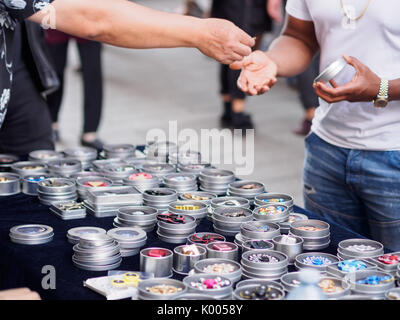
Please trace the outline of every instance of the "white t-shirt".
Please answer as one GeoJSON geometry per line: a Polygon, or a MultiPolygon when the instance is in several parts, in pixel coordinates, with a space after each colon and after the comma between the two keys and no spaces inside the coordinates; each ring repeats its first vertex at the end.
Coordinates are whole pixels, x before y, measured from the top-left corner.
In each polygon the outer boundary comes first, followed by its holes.
{"type": "MultiPolygon", "coordinates": [[[[286,10],[289,15],[301,20],[314,21],[316,36],[321,49],[321,59],[320,70],[324,69],[331,63],[345,54],[356,57],[380,77],[390,80],[400,78],[400,0],[372,0],[364,16],[356,22],[350,24],[343,11],[340,0],[288,0],[286,10]]],[[[391,101],[386,108],[380,109],[374,107],[372,102],[352,103],[346,101],[330,104],[320,99],[320,106],[317,110],[312,127],[312,131],[329,143],[341,147],[354,149],[383,151],[390,150],[400,150],[400,101],[391,101]]],[[[359,16],[367,4],[369,0],[343,0],[353,18],[359,16]]]]}

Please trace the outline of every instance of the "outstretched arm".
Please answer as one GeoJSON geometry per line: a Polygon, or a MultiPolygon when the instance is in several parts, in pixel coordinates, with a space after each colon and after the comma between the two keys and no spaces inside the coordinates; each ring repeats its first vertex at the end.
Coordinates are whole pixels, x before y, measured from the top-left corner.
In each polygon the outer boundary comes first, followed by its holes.
{"type": "MultiPolygon", "coordinates": [[[[162,12],[144,7],[127,0],[55,0],[51,5],[55,14],[56,29],[73,35],[122,47],[143,49],[150,48],[193,47],[198,49],[206,55],[227,64],[240,60],[251,53],[251,48],[254,44],[254,40],[248,35],[229,21],[217,19],[201,19],[162,12]]],[[[33,14],[29,19],[38,23],[42,22],[51,11],[46,9],[33,14]]]]}
{"type": "Polygon", "coordinates": [[[288,77],[299,74],[305,70],[318,50],[319,46],[315,35],[314,24],[311,22],[297,19],[288,15],[282,35],[273,42],[267,52],[256,51],[241,61],[230,65],[234,69],[243,69],[238,81],[238,85],[243,91],[252,95],[261,94],[269,90],[276,82],[276,76],[288,77]]]}

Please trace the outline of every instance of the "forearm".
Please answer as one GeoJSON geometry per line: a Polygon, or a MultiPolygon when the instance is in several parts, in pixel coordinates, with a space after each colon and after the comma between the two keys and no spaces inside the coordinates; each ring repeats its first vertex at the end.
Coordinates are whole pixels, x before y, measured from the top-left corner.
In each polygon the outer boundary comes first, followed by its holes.
{"type": "MultiPolygon", "coordinates": [[[[54,6],[56,15],[56,29],[76,36],[106,43],[122,47],[133,48],[154,48],[185,47],[194,47],[201,36],[201,26],[203,22],[201,19],[162,12],[147,8],[126,0],[56,0],[51,4],[54,6]]],[[[44,17],[45,13],[38,12],[31,19],[40,23],[44,17]]]]}
{"type": "Polygon", "coordinates": [[[396,100],[400,100],[400,79],[389,80],[389,94],[388,92],[389,100],[391,101],[396,100]]]}
{"type": "Polygon", "coordinates": [[[278,70],[278,76],[283,77],[289,77],[294,76],[303,72],[307,68],[316,52],[303,42],[291,36],[283,35],[274,40],[269,49],[266,53],[270,59],[271,59],[277,64],[278,70]]]}

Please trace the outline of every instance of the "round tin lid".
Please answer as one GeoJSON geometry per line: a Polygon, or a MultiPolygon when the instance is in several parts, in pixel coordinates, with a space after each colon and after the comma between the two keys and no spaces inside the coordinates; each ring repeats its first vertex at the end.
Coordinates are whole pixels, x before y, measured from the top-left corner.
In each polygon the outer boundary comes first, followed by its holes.
{"type": "Polygon", "coordinates": [[[342,57],[341,57],[329,65],[325,70],[321,72],[319,76],[315,78],[314,82],[328,82],[332,79],[344,69],[347,64],[347,61],[342,57]]]}

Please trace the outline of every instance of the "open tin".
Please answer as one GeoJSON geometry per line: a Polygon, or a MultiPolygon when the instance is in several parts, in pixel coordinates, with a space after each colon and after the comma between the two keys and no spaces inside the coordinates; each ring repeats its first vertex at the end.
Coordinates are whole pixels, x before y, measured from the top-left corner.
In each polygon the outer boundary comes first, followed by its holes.
{"type": "Polygon", "coordinates": [[[182,245],[174,248],[173,267],[173,271],[179,274],[184,275],[188,275],[190,271],[194,268],[195,263],[201,260],[206,258],[206,250],[203,246],[194,245],[196,250],[193,250],[193,245],[182,245]]]}
{"type": "Polygon", "coordinates": [[[393,276],[388,273],[380,271],[374,270],[363,270],[350,273],[345,276],[344,281],[348,282],[353,293],[357,294],[366,295],[372,295],[376,297],[384,297],[385,293],[389,290],[395,287],[395,281],[393,276]],[[377,277],[384,277],[388,279],[387,281],[384,281],[378,284],[368,284],[360,283],[369,277],[377,277]]]}
{"type": "Polygon", "coordinates": [[[63,153],[52,150],[37,150],[29,153],[29,160],[32,161],[37,161],[46,162],[46,163],[53,160],[60,160],[64,158],[64,154],[63,153]]]}
{"type": "Polygon", "coordinates": [[[177,200],[177,193],[175,190],[168,188],[155,188],[153,189],[147,189],[143,194],[143,201],[146,206],[148,206],[156,208],[160,210],[166,210],[171,202],[173,202],[177,200]]]}
{"type": "Polygon", "coordinates": [[[288,257],[284,254],[280,252],[272,250],[251,250],[242,254],[242,258],[241,262],[243,274],[246,278],[258,278],[272,280],[278,280],[283,274],[287,273],[288,269],[288,257]]]}
{"type": "Polygon", "coordinates": [[[196,224],[200,224],[201,220],[206,217],[208,213],[208,209],[207,205],[202,202],[195,201],[191,201],[187,200],[188,201],[177,201],[170,203],[168,208],[169,212],[180,214],[188,215],[191,216],[196,219],[196,224]]]}
{"type": "Polygon", "coordinates": [[[304,220],[308,220],[308,218],[306,215],[298,213],[290,213],[288,218],[284,221],[278,223],[281,229],[281,233],[283,234],[287,234],[289,233],[291,224],[296,221],[304,220]]]}
{"type": "Polygon", "coordinates": [[[154,189],[159,188],[161,182],[160,181],[157,177],[152,175],[152,174],[144,172],[140,172],[138,173],[134,173],[122,180],[125,185],[129,185],[134,187],[143,194],[147,189],[154,189]]]}
{"type": "Polygon", "coordinates": [[[12,168],[11,168],[13,164],[19,161],[19,157],[18,157],[14,155],[4,154],[0,154],[0,172],[7,172],[11,171],[12,168]]]}
{"type": "Polygon", "coordinates": [[[208,274],[214,274],[222,276],[227,278],[234,284],[239,281],[240,281],[242,272],[241,273],[241,268],[240,264],[234,261],[226,259],[212,258],[208,258],[197,262],[194,266],[195,272],[199,274],[203,273],[208,274]]]}
{"type": "Polygon", "coordinates": [[[309,253],[305,253],[297,255],[294,262],[295,266],[299,270],[306,268],[310,268],[315,269],[324,274],[327,272],[327,267],[332,264],[339,262],[339,260],[336,256],[329,254],[317,252],[313,252],[309,253]]]}
{"type": "Polygon", "coordinates": [[[151,247],[153,248],[147,248],[140,251],[140,270],[143,272],[153,273],[156,278],[170,278],[172,275],[173,257],[173,253],[171,250],[163,248],[151,247]]]}
{"type": "Polygon", "coordinates": [[[135,226],[139,227],[148,232],[151,227],[152,230],[157,222],[157,218],[158,210],[154,208],[142,206],[129,206],[127,207],[123,207],[118,209],[117,221],[123,226],[135,226]]]}
{"type": "Polygon", "coordinates": [[[211,243],[220,242],[225,242],[226,238],[220,234],[208,232],[198,232],[191,235],[187,238],[187,244],[195,244],[199,246],[203,246],[206,250],[206,246],[211,243]]]}
{"type": "Polygon", "coordinates": [[[241,225],[240,231],[243,236],[250,239],[267,240],[271,240],[275,237],[280,235],[280,230],[279,225],[273,223],[261,221],[251,221],[245,223],[241,225]]]}
{"type": "Polygon", "coordinates": [[[18,174],[16,174],[5,172],[0,172],[0,196],[7,196],[17,194],[21,192],[20,177],[18,174]]]}
{"type": "Polygon", "coordinates": [[[187,291],[186,285],[180,281],[172,279],[158,278],[144,280],[139,282],[138,287],[138,300],[169,300],[174,299],[186,293],[187,291]]]}
{"type": "Polygon", "coordinates": [[[289,261],[289,265],[293,265],[295,261],[296,256],[297,256],[303,252],[303,244],[304,242],[302,238],[300,237],[295,236],[291,235],[285,236],[287,235],[280,235],[273,238],[272,241],[274,245],[274,250],[281,252],[288,256],[289,261]]]}
{"type": "Polygon", "coordinates": [[[284,291],[276,287],[272,286],[267,286],[259,284],[253,284],[249,285],[243,286],[237,288],[233,293],[233,300],[283,300],[285,296],[284,291]]]}
{"type": "Polygon", "coordinates": [[[103,147],[103,151],[107,159],[110,158],[126,159],[127,158],[134,157],[136,147],[130,144],[108,144],[103,147]]]}
{"type": "Polygon", "coordinates": [[[80,146],[81,147],[68,148],[63,151],[67,158],[71,159],[78,160],[80,161],[83,169],[85,170],[89,169],[92,165],[92,161],[96,160],[97,158],[97,150],[93,148],[80,146]]]}
{"type": "Polygon", "coordinates": [[[384,248],[382,244],[376,241],[371,240],[367,239],[349,239],[341,241],[338,245],[338,253],[339,253],[346,257],[363,259],[361,258],[370,258],[379,256],[384,254],[384,248]]]}
{"type": "Polygon", "coordinates": [[[255,220],[271,222],[278,223],[282,222],[288,219],[289,218],[289,214],[288,207],[284,205],[276,204],[272,204],[268,205],[262,206],[254,208],[253,215],[255,220]]]}
{"type": "Polygon", "coordinates": [[[339,278],[343,279],[348,273],[357,271],[362,270],[375,270],[377,269],[376,265],[375,265],[371,263],[366,260],[357,260],[351,259],[353,260],[346,260],[338,262],[332,264],[327,267],[327,274],[339,278]]]}
{"type": "Polygon", "coordinates": [[[197,186],[197,180],[195,175],[191,174],[177,173],[172,173],[174,174],[169,174],[164,177],[164,183],[166,187],[173,189],[180,193],[185,192],[197,191],[198,187],[197,186]]]}
{"type": "Polygon", "coordinates": [[[211,258],[224,259],[236,261],[238,260],[238,257],[239,249],[237,245],[233,243],[227,242],[213,242],[215,243],[210,243],[206,245],[207,253],[207,258],[209,259],[211,258]]]}
{"type": "Polygon", "coordinates": [[[231,300],[233,290],[232,286],[232,282],[226,277],[213,274],[194,274],[196,275],[189,276],[183,279],[183,283],[185,283],[187,287],[189,292],[199,294],[206,294],[220,300],[231,300]]]}
{"type": "Polygon", "coordinates": [[[47,171],[47,166],[45,163],[37,161],[24,161],[20,162],[16,162],[13,164],[11,166],[12,171],[16,173],[20,176],[23,177],[29,175],[45,174],[47,171]]]}

